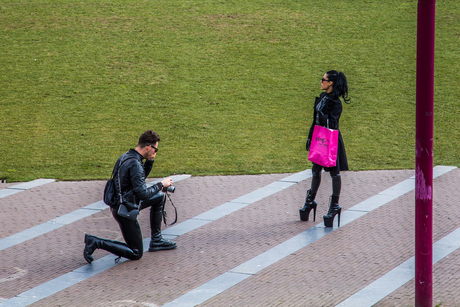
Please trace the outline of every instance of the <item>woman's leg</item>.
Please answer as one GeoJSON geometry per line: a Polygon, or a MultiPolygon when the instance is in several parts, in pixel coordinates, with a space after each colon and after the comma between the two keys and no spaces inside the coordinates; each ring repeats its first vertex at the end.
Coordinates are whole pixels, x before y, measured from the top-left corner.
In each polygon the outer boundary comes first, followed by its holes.
{"type": "Polygon", "coordinates": [[[338,202],[340,196],[341,188],[341,179],[340,172],[338,168],[339,167],[336,167],[330,170],[330,174],[332,181],[332,197],[336,198],[336,202],[338,202]]]}
{"type": "Polygon", "coordinates": [[[313,219],[315,220],[316,216],[316,212],[317,202],[314,200],[318,191],[321,180],[321,176],[322,166],[313,163],[312,170],[312,177],[311,188],[307,191],[306,196],[305,202],[303,208],[299,209],[300,219],[303,221],[309,221],[309,214],[312,209],[314,210],[314,215],[313,219]]]}
{"type": "Polygon", "coordinates": [[[320,165],[313,163],[312,168],[312,176],[311,187],[311,191],[315,196],[319,188],[321,181],[321,175],[323,167],[320,165]]]}
{"type": "Polygon", "coordinates": [[[326,227],[332,227],[335,215],[339,215],[338,222],[338,226],[340,226],[340,221],[341,207],[338,203],[340,195],[341,189],[341,182],[340,171],[338,165],[330,170],[330,175],[332,179],[332,195],[330,201],[329,209],[327,214],[323,216],[323,219],[326,227]]]}

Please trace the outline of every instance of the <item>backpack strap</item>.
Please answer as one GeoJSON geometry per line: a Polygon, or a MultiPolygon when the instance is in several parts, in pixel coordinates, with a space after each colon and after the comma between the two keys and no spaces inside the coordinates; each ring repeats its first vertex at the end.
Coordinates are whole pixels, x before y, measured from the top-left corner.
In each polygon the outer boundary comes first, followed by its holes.
{"type": "MultiPolygon", "coordinates": [[[[121,205],[123,202],[122,196],[123,194],[121,188],[120,175],[120,171],[121,165],[125,162],[130,159],[133,159],[133,157],[129,157],[125,159],[124,158],[125,153],[124,155],[123,153],[122,159],[121,157],[120,162],[117,170],[118,176],[118,185],[119,189],[120,203],[121,205]]],[[[128,191],[131,192],[131,191],[132,190],[128,191]]],[[[115,171],[114,172],[115,174],[115,171]]],[[[113,177],[113,174],[112,175],[113,177]]]]}

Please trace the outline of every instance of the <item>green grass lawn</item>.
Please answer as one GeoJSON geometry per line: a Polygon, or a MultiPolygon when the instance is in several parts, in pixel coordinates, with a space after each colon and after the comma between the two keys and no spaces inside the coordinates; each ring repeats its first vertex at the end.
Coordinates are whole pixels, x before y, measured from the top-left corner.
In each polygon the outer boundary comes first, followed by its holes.
{"type": "MultiPolygon", "coordinates": [[[[177,173],[198,175],[294,172],[310,167],[304,145],[311,122],[314,97],[320,94],[320,79],[326,71],[332,69],[343,71],[348,77],[351,104],[345,105],[340,124],[352,170],[414,168],[416,38],[417,0],[278,1],[258,0],[151,1],[147,0],[75,1],[68,0],[18,1],[3,0],[0,4],[0,117],[0,179],[23,181],[39,178],[70,180],[108,178],[118,155],[136,146],[139,135],[148,128],[158,132],[162,139],[152,175],[156,177],[177,173]]],[[[458,140],[459,94],[458,73],[460,69],[460,1],[437,1],[434,164],[459,166],[458,140]]]]}

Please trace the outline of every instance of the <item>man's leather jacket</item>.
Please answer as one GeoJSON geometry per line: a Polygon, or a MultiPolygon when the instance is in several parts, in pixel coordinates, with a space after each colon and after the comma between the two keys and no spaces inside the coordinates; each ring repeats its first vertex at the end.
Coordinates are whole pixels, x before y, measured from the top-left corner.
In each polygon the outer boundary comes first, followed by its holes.
{"type": "MultiPolygon", "coordinates": [[[[121,189],[124,200],[128,201],[135,204],[139,204],[140,200],[144,201],[149,199],[162,190],[163,184],[158,183],[150,187],[147,187],[145,180],[149,174],[153,166],[154,160],[148,160],[143,164],[143,156],[134,149],[131,149],[125,153],[118,159],[114,169],[114,171],[121,162],[119,174],[120,174],[120,181],[121,189]]],[[[118,178],[118,172],[114,174],[114,178],[118,178]]],[[[118,193],[118,182],[116,182],[116,188],[118,193]]]]}

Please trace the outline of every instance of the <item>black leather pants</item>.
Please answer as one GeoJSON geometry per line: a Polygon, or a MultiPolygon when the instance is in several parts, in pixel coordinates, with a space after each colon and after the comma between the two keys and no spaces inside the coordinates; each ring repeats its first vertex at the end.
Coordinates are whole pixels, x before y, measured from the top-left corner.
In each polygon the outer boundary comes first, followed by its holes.
{"type": "MultiPolygon", "coordinates": [[[[118,215],[117,213],[118,207],[114,207],[112,210],[112,214],[115,219],[118,223],[124,239],[127,245],[130,250],[137,250],[137,253],[127,253],[125,257],[132,260],[136,260],[140,259],[143,255],[143,239],[141,229],[139,224],[137,220],[132,220],[118,215]]],[[[141,202],[140,210],[142,210],[150,207],[150,220],[153,219],[156,212],[162,212],[164,204],[165,197],[163,193],[160,192],[152,198],[146,201],[141,202]]],[[[125,245],[124,243],[120,242],[118,243],[125,245]]]]}

